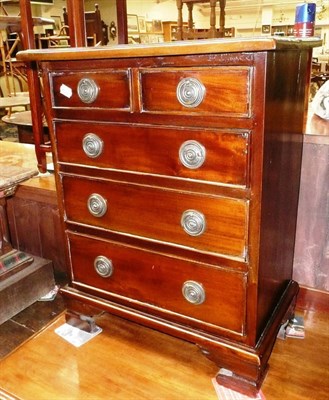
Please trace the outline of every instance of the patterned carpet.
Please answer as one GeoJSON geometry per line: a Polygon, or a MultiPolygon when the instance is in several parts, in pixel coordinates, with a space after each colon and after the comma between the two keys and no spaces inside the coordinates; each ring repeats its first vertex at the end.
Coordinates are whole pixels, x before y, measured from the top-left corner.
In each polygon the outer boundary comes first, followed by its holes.
{"type": "Polygon", "coordinates": [[[15,142],[18,142],[18,138],[17,127],[13,125],[10,125],[5,123],[1,120],[2,114],[0,117],[0,140],[15,142]]]}

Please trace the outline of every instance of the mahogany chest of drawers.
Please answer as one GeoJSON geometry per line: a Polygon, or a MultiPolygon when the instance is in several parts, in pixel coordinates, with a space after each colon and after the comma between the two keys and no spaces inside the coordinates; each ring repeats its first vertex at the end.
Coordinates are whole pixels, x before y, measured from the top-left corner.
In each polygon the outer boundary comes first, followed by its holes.
{"type": "Polygon", "coordinates": [[[304,115],[307,97],[312,41],[273,39],[217,40],[131,47],[127,46],[57,51],[29,51],[20,54],[21,59],[38,62],[43,76],[46,107],[52,142],[58,193],[66,240],[71,281],[63,291],[69,311],[90,315],[100,309],[193,342],[221,368],[217,377],[220,383],[250,394],[256,394],[265,376],[269,357],[282,321],[290,316],[299,285],[291,280],[298,197],[304,115]]]}

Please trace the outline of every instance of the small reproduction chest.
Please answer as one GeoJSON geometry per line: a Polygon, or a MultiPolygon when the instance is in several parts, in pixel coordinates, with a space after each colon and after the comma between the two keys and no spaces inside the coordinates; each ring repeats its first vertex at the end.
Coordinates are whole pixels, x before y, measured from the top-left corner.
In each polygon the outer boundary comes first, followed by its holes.
{"type": "Polygon", "coordinates": [[[310,69],[312,40],[262,38],[253,40],[231,39],[181,42],[153,45],[74,49],[59,51],[28,51],[18,54],[22,60],[37,62],[42,73],[48,122],[51,135],[58,194],[66,241],[71,283],[62,290],[70,313],[94,313],[96,308],[104,310],[197,344],[205,355],[219,365],[218,382],[248,394],[256,395],[266,374],[269,357],[282,321],[292,315],[298,284],[292,280],[292,270],[302,148],[302,138],[310,69]]]}

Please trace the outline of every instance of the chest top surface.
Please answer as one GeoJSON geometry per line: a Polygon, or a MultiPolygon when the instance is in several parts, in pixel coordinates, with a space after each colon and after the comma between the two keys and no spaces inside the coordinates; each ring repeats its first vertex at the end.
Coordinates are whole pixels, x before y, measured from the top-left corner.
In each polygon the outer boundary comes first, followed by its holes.
{"type": "Polygon", "coordinates": [[[315,37],[307,38],[270,38],[254,38],[250,39],[246,38],[212,39],[193,41],[185,41],[169,42],[158,44],[128,45],[107,46],[90,48],[70,48],[57,50],[51,49],[22,51],[17,54],[17,59],[24,61],[50,61],[73,60],[115,58],[146,57],[155,56],[180,55],[189,55],[217,53],[252,52],[309,48],[317,47],[321,45],[321,40],[315,37]]]}

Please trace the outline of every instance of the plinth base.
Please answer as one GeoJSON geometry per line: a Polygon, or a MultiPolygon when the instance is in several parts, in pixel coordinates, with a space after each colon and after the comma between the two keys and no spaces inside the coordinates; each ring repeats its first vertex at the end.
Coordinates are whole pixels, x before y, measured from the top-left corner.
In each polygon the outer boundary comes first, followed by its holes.
{"type": "Polygon", "coordinates": [[[11,275],[6,279],[0,281],[0,324],[6,321],[32,304],[51,290],[55,285],[52,262],[35,256],[33,256],[33,262],[22,269],[11,275]]]}

